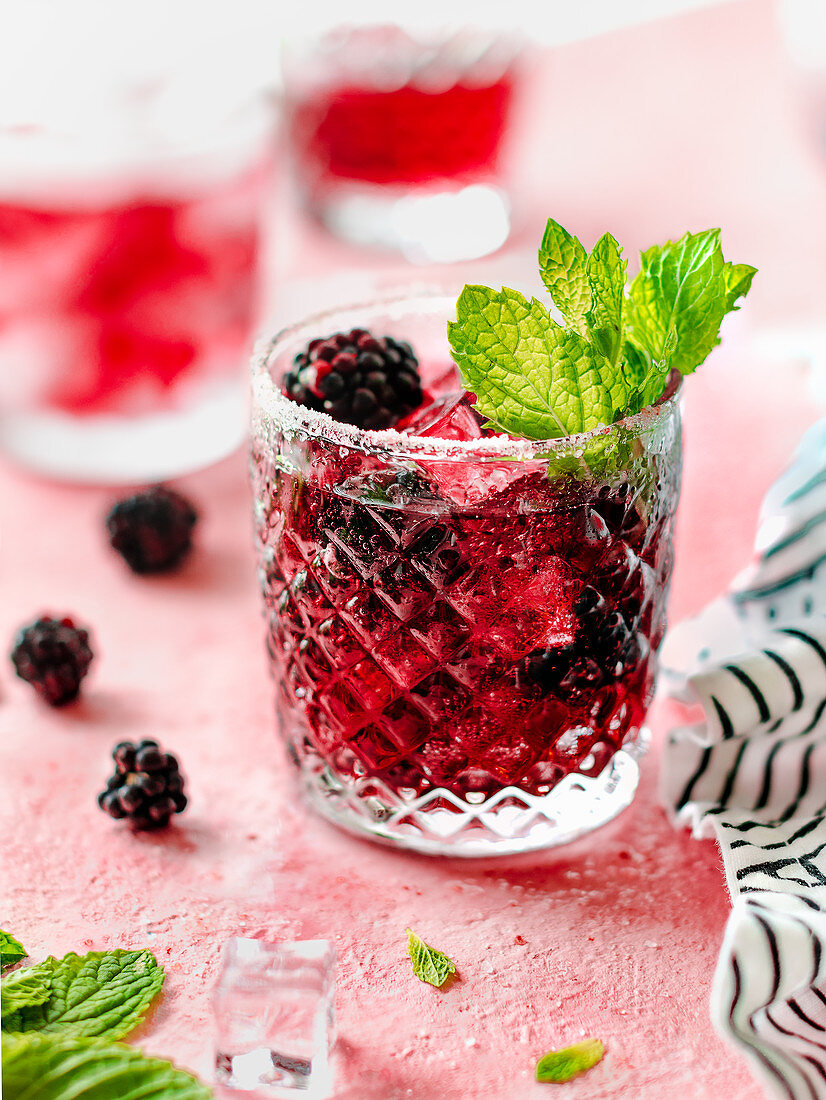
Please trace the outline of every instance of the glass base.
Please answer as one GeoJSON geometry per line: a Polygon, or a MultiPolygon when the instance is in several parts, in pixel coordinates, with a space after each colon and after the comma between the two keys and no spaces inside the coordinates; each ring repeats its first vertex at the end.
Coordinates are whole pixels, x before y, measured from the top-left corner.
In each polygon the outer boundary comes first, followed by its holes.
{"type": "Polygon", "coordinates": [[[79,417],[51,410],[24,411],[0,416],[0,449],[17,462],[37,472],[60,480],[98,484],[129,484],[163,480],[203,468],[229,455],[243,442],[247,425],[247,399],[243,387],[234,381],[190,408],[134,417],[108,415],[79,417]]]}
{"type": "Polygon", "coordinates": [[[413,188],[361,186],[343,182],[331,188],[327,195],[313,204],[313,212],[333,234],[353,244],[401,252],[411,262],[420,264],[457,262],[481,257],[497,250],[506,242],[510,233],[510,204],[504,192],[490,184],[476,184],[441,191],[430,189],[420,192],[413,188]]]}
{"type": "Polygon", "coordinates": [[[632,802],[639,780],[638,760],[647,747],[648,735],[644,730],[636,741],[615,754],[598,776],[591,777],[576,773],[569,774],[546,796],[534,796],[511,785],[490,796],[469,794],[465,799],[439,788],[406,802],[378,780],[365,778],[346,785],[321,760],[304,757],[301,778],[306,799],[319,814],[346,830],[400,848],[431,855],[479,858],[522,853],[569,843],[609,822],[632,802]]]}

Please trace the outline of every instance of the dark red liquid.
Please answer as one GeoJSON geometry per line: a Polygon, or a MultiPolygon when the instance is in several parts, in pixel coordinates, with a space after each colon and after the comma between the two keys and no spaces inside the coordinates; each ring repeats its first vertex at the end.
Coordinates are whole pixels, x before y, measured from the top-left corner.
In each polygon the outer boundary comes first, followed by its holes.
{"type": "Polygon", "coordinates": [[[561,476],[549,479],[544,464],[497,463],[490,473],[475,463],[470,493],[470,464],[422,463],[418,470],[377,468],[376,459],[310,445],[305,480],[276,469],[267,455],[253,454],[258,478],[264,591],[268,611],[269,645],[286,733],[298,758],[310,754],[353,782],[368,776],[409,798],[440,786],[458,795],[492,791],[509,784],[543,794],[571,770],[597,774],[623,742],[639,729],[653,689],[656,650],[665,630],[665,596],[671,569],[671,525],[677,496],[647,499],[622,480],[611,486],[561,476]]]}
{"type": "Polygon", "coordinates": [[[491,174],[495,171],[513,97],[513,78],[507,75],[490,84],[478,86],[459,83],[435,93],[411,85],[387,91],[352,85],[322,88],[294,106],[291,122],[295,146],[307,161],[312,174],[375,184],[419,185],[436,181],[491,174]]]}
{"type": "Polygon", "coordinates": [[[0,351],[12,330],[18,340],[23,333],[46,357],[38,366],[39,403],[74,413],[145,412],[167,403],[179,383],[237,375],[253,325],[262,171],[216,184],[210,191],[181,198],[140,197],[128,202],[49,209],[0,202],[0,351]]]}

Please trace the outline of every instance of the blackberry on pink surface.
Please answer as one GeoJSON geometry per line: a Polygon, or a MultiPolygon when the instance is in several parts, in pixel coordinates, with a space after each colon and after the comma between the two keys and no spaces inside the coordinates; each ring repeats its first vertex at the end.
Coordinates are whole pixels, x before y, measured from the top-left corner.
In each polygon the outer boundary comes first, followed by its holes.
{"type": "Polygon", "coordinates": [[[106,521],[110,544],[125,560],[133,572],[140,574],[162,573],[175,568],[191,552],[192,532],[198,517],[193,505],[180,494],[162,485],[157,485],[117,502],[110,511],[106,521]]]}
{"type": "Polygon", "coordinates": [[[292,369],[284,377],[284,392],[293,400],[309,408],[327,413],[336,419],[362,428],[379,430],[392,427],[421,404],[423,396],[417,359],[410,345],[389,336],[378,338],[362,328],[311,341],[306,350],[296,355],[292,369]]]}
{"type": "Polygon", "coordinates": [[[78,696],[81,683],[88,671],[93,655],[89,645],[88,629],[78,627],[70,617],[58,619],[43,617],[18,631],[11,653],[11,660],[18,676],[32,685],[39,695],[52,706],[58,706],[71,702],[78,696]]]}
{"type": "Polygon", "coordinates": [[[116,771],[107,779],[106,789],[98,795],[98,806],[114,819],[127,819],[133,828],[139,830],[151,830],[167,826],[173,815],[181,812],[186,808],[187,800],[184,790],[184,781],[176,757],[164,751],[155,740],[143,740],[136,743],[125,741],[115,746],[112,754],[116,771]]]}

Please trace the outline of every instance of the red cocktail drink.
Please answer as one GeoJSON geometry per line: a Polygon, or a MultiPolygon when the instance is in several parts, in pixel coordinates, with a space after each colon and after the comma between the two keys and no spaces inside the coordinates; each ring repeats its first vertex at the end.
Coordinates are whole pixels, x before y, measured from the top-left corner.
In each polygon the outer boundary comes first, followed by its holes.
{"type": "Polygon", "coordinates": [[[435,296],[325,316],[281,335],[259,360],[255,374],[253,462],[261,572],[282,734],[315,805],[340,824],[419,850],[471,854],[517,851],[570,839],[616,814],[632,797],[637,767],[624,748],[634,743],[651,699],[672,561],[671,534],[678,493],[680,462],[679,408],[673,388],[659,405],[603,431],[602,469],[587,467],[587,440],[572,438],[539,444],[494,433],[475,411],[447,357],[443,329],[450,302],[435,296]],[[419,354],[425,400],[391,430],[361,430],[296,403],[280,392],[285,375],[294,390],[308,357],[292,360],[311,339],[355,328],[391,334],[397,348],[412,344],[419,354]]]}

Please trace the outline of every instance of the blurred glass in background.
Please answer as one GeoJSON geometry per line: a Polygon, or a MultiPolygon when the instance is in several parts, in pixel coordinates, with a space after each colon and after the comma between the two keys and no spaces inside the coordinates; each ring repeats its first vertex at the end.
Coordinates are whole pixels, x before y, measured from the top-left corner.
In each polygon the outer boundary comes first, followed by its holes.
{"type": "Polygon", "coordinates": [[[805,121],[820,157],[826,160],[826,0],[779,0],[778,9],[780,23],[801,102],[805,121]]]}
{"type": "Polygon", "coordinates": [[[510,228],[509,132],[520,73],[521,42],[515,35],[482,28],[418,24],[345,26],[314,35],[294,36],[285,43],[283,76],[286,129],[297,193],[306,208],[335,234],[356,244],[396,249],[414,263],[451,262],[485,255],[505,244],[510,228]]]}
{"type": "Polygon", "coordinates": [[[246,359],[257,316],[263,213],[270,187],[272,108],[259,89],[205,63],[175,64],[155,51],[123,58],[128,48],[114,25],[97,50],[51,55],[33,73],[18,65],[12,96],[0,111],[0,448],[38,471],[75,480],[125,482],[163,478],[205,465],[237,448],[246,431],[246,359]]]}
{"type": "MultiPolygon", "coordinates": [[[[336,300],[351,296],[354,272],[404,265],[469,261],[500,249],[541,189],[542,212],[556,183],[544,170],[532,192],[521,180],[521,167],[549,163],[551,106],[540,102],[526,47],[547,66],[552,48],[616,27],[714,0],[643,0],[632,6],[594,0],[519,15],[491,0],[420,0],[398,17],[383,0],[350,0],[345,13],[330,0],[290,8],[264,0],[143,0],[139,6],[101,0],[31,0],[10,9],[0,44],[0,450],[37,471],[68,480],[131,483],[167,478],[208,465],[237,448],[247,432],[247,356],[261,317],[275,308],[281,318],[299,269],[316,273],[300,293],[302,314],[321,307],[322,276],[336,275],[336,300]],[[346,258],[330,239],[308,231],[301,209],[351,244],[384,249],[346,258]],[[291,163],[292,194],[281,188],[280,168],[291,163]],[[277,109],[284,108],[280,148],[274,140],[277,109]]],[[[467,264],[451,273],[459,287],[472,270],[467,264]]]]}

